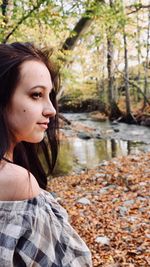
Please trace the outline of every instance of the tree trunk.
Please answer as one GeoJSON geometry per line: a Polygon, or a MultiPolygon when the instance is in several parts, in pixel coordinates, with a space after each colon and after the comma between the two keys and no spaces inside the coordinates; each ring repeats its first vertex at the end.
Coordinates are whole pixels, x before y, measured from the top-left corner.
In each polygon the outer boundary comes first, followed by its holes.
{"type": "Polygon", "coordinates": [[[129,84],[128,79],[129,81],[128,66],[128,57],[127,42],[127,38],[126,33],[124,28],[123,38],[124,42],[124,57],[125,67],[124,71],[125,75],[125,85],[126,101],[126,109],[127,117],[130,113],[131,115],[131,110],[130,97],[129,88],[129,84]]]}
{"type": "MultiPolygon", "coordinates": [[[[84,31],[85,32],[88,27],[90,26],[92,21],[91,16],[93,11],[89,9],[87,11],[86,9],[84,16],[80,19],[79,20],[75,26],[73,30],[74,35],[67,38],[64,43],[62,47],[63,50],[72,50],[75,46],[77,42],[80,38],[84,31]]],[[[99,4],[100,3],[105,4],[105,1],[103,0],[95,0],[95,4],[99,4]]]]}
{"type": "Polygon", "coordinates": [[[124,44],[124,55],[125,67],[124,71],[125,75],[124,74],[125,78],[124,80],[125,84],[126,101],[126,115],[124,119],[125,122],[133,124],[131,123],[137,123],[136,120],[132,114],[131,111],[130,95],[129,90],[129,82],[128,65],[128,57],[127,42],[127,38],[125,30],[125,25],[124,28],[123,36],[124,44]]]}
{"type": "MultiPolygon", "coordinates": [[[[105,86],[105,64],[102,64],[102,69],[101,70],[102,74],[101,83],[100,81],[100,85],[101,89],[100,87],[99,91],[102,95],[102,100],[104,103],[108,100],[106,99],[105,86]]],[[[102,62],[105,62],[105,48],[103,43],[102,56],[102,62]]]]}
{"type": "MultiPolygon", "coordinates": [[[[107,62],[108,80],[108,101],[110,108],[110,113],[109,117],[111,120],[118,119],[122,114],[117,105],[114,96],[114,79],[113,66],[114,48],[112,38],[112,27],[110,26],[107,33],[107,62]]],[[[113,7],[113,3],[114,4],[112,0],[109,0],[109,3],[110,7],[113,7]]]]}
{"type": "MultiPolygon", "coordinates": [[[[148,16],[148,21],[147,36],[147,47],[146,56],[146,60],[144,66],[145,71],[144,80],[144,93],[147,98],[148,91],[147,88],[148,90],[148,70],[150,62],[149,61],[150,42],[150,9],[149,7],[148,16]]],[[[144,97],[144,107],[146,106],[146,102],[144,97]]]]}
{"type": "MultiPolygon", "coordinates": [[[[140,36],[141,33],[140,32],[139,17],[139,14],[137,10],[137,53],[138,67],[137,82],[139,86],[140,80],[140,69],[141,59],[140,61],[141,55],[141,51],[140,36]]],[[[135,91],[135,100],[138,102],[140,99],[140,95],[138,91],[137,92],[137,93],[135,91]],[[137,98],[136,96],[137,95],[137,98]]],[[[139,5],[140,3],[142,1],[139,1],[139,5]]]]}
{"type": "Polygon", "coordinates": [[[64,43],[62,47],[63,50],[72,50],[75,46],[77,42],[80,38],[81,34],[89,27],[92,21],[90,17],[89,16],[87,17],[83,17],[78,21],[73,30],[74,34],[75,33],[72,37],[68,37],[64,43]]]}
{"type": "Polygon", "coordinates": [[[113,79],[114,81],[113,74],[113,44],[110,37],[107,37],[107,62],[108,78],[108,98],[110,106],[112,109],[112,105],[114,101],[113,94],[113,79]]]}
{"type": "MultiPolygon", "coordinates": [[[[112,39],[112,27],[110,26],[108,30],[107,37],[107,62],[108,78],[108,101],[110,105],[111,113],[112,116],[113,110],[112,111],[114,99],[113,94],[113,79],[114,81],[113,74],[113,61],[114,51],[112,39]]],[[[109,4],[112,9],[113,6],[113,1],[111,0],[109,0],[109,4]]]]}

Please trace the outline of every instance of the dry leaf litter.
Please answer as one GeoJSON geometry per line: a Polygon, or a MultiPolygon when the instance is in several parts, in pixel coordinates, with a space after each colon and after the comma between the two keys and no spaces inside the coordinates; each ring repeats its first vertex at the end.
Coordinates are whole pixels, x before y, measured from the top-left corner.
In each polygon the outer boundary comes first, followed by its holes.
{"type": "Polygon", "coordinates": [[[137,267],[139,266],[146,267],[150,266],[150,163],[150,153],[145,153],[138,155],[130,155],[126,157],[115,158],[109,161],[103,161],[97,168],[85,172],[79,175],[75,175],[53,178],[49,183],[48,190],[53,193],[62,206],[63,205],[68,212],[71,224],[85,241],[89,247],[92,253],[93,263],[93,267],[137,267]]]}

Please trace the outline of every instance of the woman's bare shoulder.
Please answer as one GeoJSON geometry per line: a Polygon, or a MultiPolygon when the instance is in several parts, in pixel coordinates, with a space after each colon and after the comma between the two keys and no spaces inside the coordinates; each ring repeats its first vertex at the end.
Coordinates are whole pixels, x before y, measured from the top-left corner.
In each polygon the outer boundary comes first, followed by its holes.
{"type": "Polygon", "coordinates": [[[5,163],[0,165],[0,200],[8,201],[23,200],[32,198],[38,196],[40,192],[40,188],[34,176],[30,173],[24,168],[15,164],[7,163],[5,163]]]}

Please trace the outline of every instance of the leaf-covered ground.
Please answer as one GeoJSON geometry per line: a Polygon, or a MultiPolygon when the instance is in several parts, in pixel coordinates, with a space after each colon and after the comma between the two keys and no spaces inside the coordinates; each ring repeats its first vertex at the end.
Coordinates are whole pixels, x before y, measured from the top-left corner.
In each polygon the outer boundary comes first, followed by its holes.
{"type": "Polygon", "coordinates": [[[92,253],[93,261],[93,266],[116,267],[139,267],[137,266],[146,267],[150,266],[150,154],[131,155],[126,157],[115,158],[108,162],[104,161],[100,166],[93,170],[77,175],[53,178],[50,182],[48,190],[56,193],[58,200],[68,211],[71,223],[78,233],[87,243],[92,253]]]}

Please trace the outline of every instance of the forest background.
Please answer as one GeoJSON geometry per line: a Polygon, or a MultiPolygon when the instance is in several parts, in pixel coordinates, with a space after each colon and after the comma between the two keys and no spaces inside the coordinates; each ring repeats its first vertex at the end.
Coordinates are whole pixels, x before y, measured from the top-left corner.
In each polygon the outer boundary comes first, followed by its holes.
{"type": "Polygon", "coordinates": [[[150,94],[150,62],[149,58],[150,50],[150,0],[131,0],[127,1],[121,0],[82,0],[78,1],[66,0],[25,0],[21,1],[15,0],[4,0],[0,2],[1,6],[0,21],[0,42],[3,43],[17,41],[30,41],[35,43],[41,47],[45,46],[49,49],[53,48],[53,56],[60,68],[62,78],[61,85],[61,89],[59,93],[60,104],[63,110],[78,111],[76,110],[87,111],[98,110],[104,112],[112,119],[123,117],[126,122],[137,122],[148,125],[150,124],[149,114],[150,94]]]}
{"type": "MultiPolygon", "coordinates": [[[[36,43],[40,47],[46,47],[53,50],[52,58],[57,64],[61,73],[61,87],[58,95],[61,111],[91,111],[95,110],[101,112],[99,119],[107,118],[150,126],[150,0],[40,0],[0,0],[0,43],[19,41],[36,43]]],[[[48,189],[67,210],[71,223],[90,248],[94,267],[146,267],[150,265],[149,241],[150,237],[149,224],[149,215],[150,169],[149,165],[150,153],[143,153],[139,155],[130,155],[101,162],[97,168],[91,170],[87,169],[78,174],[57,177],[50,180],[48,189]]],[[[67,162],[68,145],[67,150],[62,157],[67,162]]],[[[114,147],[114,141],[111,146],[114,147]]]]}

